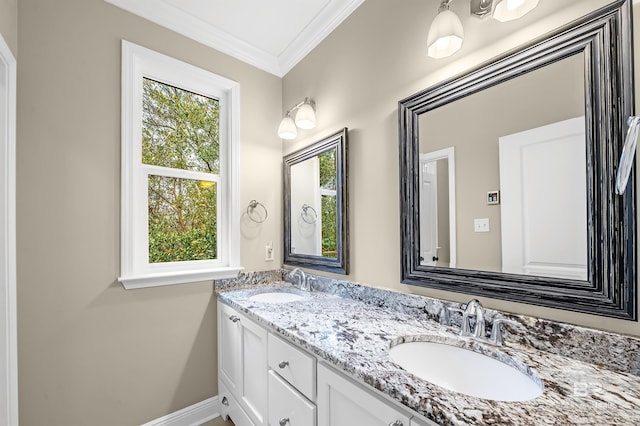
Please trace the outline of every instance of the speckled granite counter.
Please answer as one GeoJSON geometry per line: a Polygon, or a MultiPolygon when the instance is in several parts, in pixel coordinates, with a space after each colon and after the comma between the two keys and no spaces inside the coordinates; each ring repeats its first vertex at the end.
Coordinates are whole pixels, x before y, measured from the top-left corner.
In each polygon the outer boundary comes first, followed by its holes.
{"type": "MultiPolygon", "coordinates": [[[[443,340],[454,337],[456,330],[434,321],[445,302],[433,299],[382,290],[318,276],[311,297],[294,303],[272,304],[252,302],[249,297],[268,288],[292,288],[286,283],[273,283],[283,277],[279,271],[263,274],[243,274],[240,280],[224,280],[216,283],[216,289],[221,300],[363,383],[371,386],[432,421],[445,425],[640,425],[640,339],[521,316],[504,315],[519,322],[527,329],[521,334],[506,335],[507,345],[498,349],[520,365],[531,367],[529,373],[540,378],[545,388],[542,396],[527,402],[498,402],[468,396],[450,391],[420,379],[405,371],[389,359],[389,346],[407,339],[443,340]]],[[[468,339],[460,339],[460,345],[499,357],[494,347],[468,339]]],[[[500,314],[487,309],[487,318],[500,314]]]]}

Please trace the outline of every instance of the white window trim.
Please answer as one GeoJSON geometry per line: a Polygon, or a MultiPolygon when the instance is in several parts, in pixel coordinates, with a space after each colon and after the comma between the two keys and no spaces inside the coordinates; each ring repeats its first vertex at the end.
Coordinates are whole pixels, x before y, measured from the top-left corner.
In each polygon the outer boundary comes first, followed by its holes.
{"type": "Polygon", "coordinates": [[[17,61],[0,33],[0,76],[3,80],[0,84],[0,122],[1,133],[0,138],[0,207],[0,304],[1,325],[4,331],[0,333],[1,344],[0,373],[5,377],[0,378],[0,424],[11,426],[18,426],[19,421],[18,402],[18,367],[17,344],[17,290],[16,267],[16,109],[17,61]]]}
{"type": "Polygon", "coordinates": [[[121,274],[118,279],[126,289],[150,287],[234,277],[243,269],[240,265],[239,150],[239,128],[240,100],[238,83],[189,64],[123,40],[122,44],[121,191],[121,274]],[[142,82],[143,76],[155,80],[220,100],[221,167],[219,175],[222,183],[218,188],[220,203],[218,222],[218,247],[219,259],[211,260],[148,264],[147,173],[151,167],[142,165],[141,155],[142,139],[142,82]]]}

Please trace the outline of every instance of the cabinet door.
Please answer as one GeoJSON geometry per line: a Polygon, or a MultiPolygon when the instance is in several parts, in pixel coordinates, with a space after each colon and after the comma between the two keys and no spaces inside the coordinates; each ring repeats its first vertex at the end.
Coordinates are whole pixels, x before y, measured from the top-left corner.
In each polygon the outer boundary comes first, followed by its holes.
{"type": "Polygon", "coordinates": [[[235,395],[238,395],[240,368],[240,317],[236,311],[227,305],[218,302],[218,363],[219,379],[224,382],[229,392],[235,395]]]}
{"type": "Polygon", "coordinates": [[[317,373],[318,391],[317,409],[318,413],[318,426],[351,426],[356,425],[379,426],[410,426],[409,417],[391,405],[383,401],[369,391],[323,365],[318,365],[317,373]]]}
{"type": "Polygon", "coordinates": [[[242,404],[249,415],[257,426],[267,425],[267,334],[266,330],[244,316],[239,314],[240,336],[240,374],[238,394],[242,404]]]}
{"type": "Polygon", "coordinates": [[[223,382],[219,381],[219,394],[221,410],[220,411],[221,417],[226,420],[232,419],[234,426],[255,426],[248,416],[243,410],[240,405],[233,396],[226,388],[223,382]]]}

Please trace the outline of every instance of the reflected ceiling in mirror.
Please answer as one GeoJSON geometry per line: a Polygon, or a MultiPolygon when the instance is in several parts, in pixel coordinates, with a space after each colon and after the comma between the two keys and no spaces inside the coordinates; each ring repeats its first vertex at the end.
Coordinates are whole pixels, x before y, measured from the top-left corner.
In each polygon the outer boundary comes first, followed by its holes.
{"type": "Polygon", "coordinates": [[[454,78],[417,93],[399,102],[401,209],[401,267],[403,283],[632,320],[636,320],[636,247],[635,178],[622,196],[615,195],[615,177],[624,138],[627,117],[633,114],[632,58],[630,0],[619,0],[546,36],[454,78]]]}

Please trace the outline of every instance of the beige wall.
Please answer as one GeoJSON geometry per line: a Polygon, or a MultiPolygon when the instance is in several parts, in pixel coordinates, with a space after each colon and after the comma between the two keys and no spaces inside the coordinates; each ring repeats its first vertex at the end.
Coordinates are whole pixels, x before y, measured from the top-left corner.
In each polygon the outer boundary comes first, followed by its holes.
{"type": "Polygon", "coordinates": [[[560,61],[423,114],[419,118],[420,153],[427,153],[455,146],[457,267],[489,271],[502,271],[501,205],[487,205],[486,196],[488,191],[500,189],[499,151],[499,138],[508,135],[584,115],[584,55],[580,54],[560,61]],[[490,222],[490,233],[475,233],[473,224],[474,218],[488,218],[490,222]]]}
{"type": "MultiPolygon", "coordinates": [[[[303,133],[294,143],[283,142],[283,152],[290,152],[345,126],[350,129],[350,175],[349,190],[351,238],[351,279],[371,285],[463,302],[467,302],[471,296],[400,284],[399,250],[400,251],[397,102],[418,91],[459,73],[492,57],[573,20],[610,2],[606,0],[573,1],[569,0],[545,1],[526,19],[500,24],[491,20],[479,20],[468,17],[467,2],[452,3],[452,9],[461,15],[466,34],[463,49],[450,59],[434,60],[426,57],[427,30],[438,4],[421,0],[405,0],[398,2],[383,0],[368,0],[319,46],[283,78],[283,107],[287,108],[307,95],[316,100],[319,127],[303,133]]],[[[483,298],[482,302],[489,307],[626,333],[640,336],[640,325],[636,322],[623,321],[515,303],[483,298]]]]}
{"type": "Polygon", "coordinates": [[[0,33],[16,58],[17,54],[18,43],[17,39],[18,35],[18,15],[17,17],[18,9],[17,0],[0,0],[0,33]]]}
{"type": "Polygon", "coordinates": [[[67,0],[53,1],[19,0],[19,28],[17,161],[18,329],[20,425],[25,426],[137,425],[217,395],[216,314],[211,282],[126,291],[116,282],[119,272],[120,122],[120,42],[122,38],[196,65],[241,83],[241,209],[253,198],[266,205],[270,218],[258,229],[243,221],[242,264],[249,270],[271,269],[281,264],[281,142],[274,133],[282,111],[280,79],[178,35],[114,7],[101,0],[67,0]],[[264,262],[264,244],[272,239],[277,253],[275,262],[264,262]]]}

